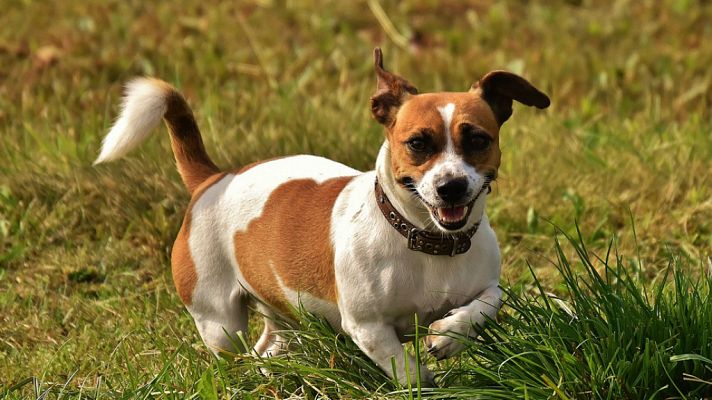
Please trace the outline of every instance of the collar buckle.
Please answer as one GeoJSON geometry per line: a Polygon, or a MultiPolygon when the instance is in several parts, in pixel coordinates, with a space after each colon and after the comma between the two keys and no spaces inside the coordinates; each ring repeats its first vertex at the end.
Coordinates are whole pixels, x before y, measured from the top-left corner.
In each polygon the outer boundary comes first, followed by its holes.
{"type": "Polygon", "coordinates": [[[408,249],[413,250],[420,250],[419,246],[417,244],[417,236],[422,232],[418,229],[416,228],[412,228],[408,231],[407,238],[408,249]]]}
{"type": "Polygon", "coordinates": [[[458,254],[458,247],[459,235],[453,235],[452,240],[452,246],[450,254],[451,257],[453,257],[458,254]]]}

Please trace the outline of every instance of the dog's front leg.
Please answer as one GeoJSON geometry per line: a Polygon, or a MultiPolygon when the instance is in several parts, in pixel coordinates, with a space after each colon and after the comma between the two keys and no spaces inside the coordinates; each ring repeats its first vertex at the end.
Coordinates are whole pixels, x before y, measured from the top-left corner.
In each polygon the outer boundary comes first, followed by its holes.
{"type": "MultiPolygon", "coordinates": [[[[384,323],[344,323],[344,328],[361,350],[392,378],[396,378],[400,384],[406,385],[409,380],[414,387],[416,385],[417,369],[417,360],[407,352],[397,337],[394,327],[384,323]],[[406,361],[408,365],[408,374],[406,374],[406,361]],[[396,367],[394,372],[392,359],[396,367]]],[[[434,380],[432,372],[428,370],[426,366],[420,364],[420,379],[422,386],[434,386],[434,380]]]]}
{"type": "Polygon", "coordinates": [[[482,328],[488,318],[494,319],[501,305],[502,290],[497,286],[490,286],[469,304],[452,310],[441,319],[434,321],[429,327],[429,334],[425,339],[426,347],[429,353],[439,360],[452,356],[464,349],[465,345],[462,340],[462,336],[469,337],[476,336],[478,329],[482,328]]]}

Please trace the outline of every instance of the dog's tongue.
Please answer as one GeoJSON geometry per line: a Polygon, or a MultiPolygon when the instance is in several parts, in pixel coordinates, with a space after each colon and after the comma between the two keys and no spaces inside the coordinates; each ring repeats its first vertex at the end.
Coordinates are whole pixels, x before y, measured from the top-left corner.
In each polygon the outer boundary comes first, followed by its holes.
{"type": "Polygon", "coordinates": [[[445,208],[437,208],[438,215],[441,220],[445,222],[458,222],[463,219],[467,210],[467,206],[457,206],[459,207],[445,208]]]}

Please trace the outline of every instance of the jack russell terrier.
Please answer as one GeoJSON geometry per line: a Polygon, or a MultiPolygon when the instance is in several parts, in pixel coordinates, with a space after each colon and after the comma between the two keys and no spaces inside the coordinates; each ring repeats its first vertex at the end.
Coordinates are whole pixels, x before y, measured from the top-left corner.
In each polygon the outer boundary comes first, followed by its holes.
{"type": "MultiPolygon", "coordinates": [[[[416,360],[402,346],[414,332],[414,315],[430,328],[425,340],[427,351],[439,360],[454,355],[465,347],[457,335],[473,336],[488,318],[494,319],[501,305],[500,256],[497,240],[485,212],[485,202],[500,165],[499,129],[511,115],[513,100],[542,109],[549,106],[550,99],[520,76],[504,71],[489,72],[466,92],[419,93],[406,79],[384,70],[380,48],[374,51],[377,88],[369,103],[373,117],[385,127],[385,140],[376,159],[375,171],[363,172],[321,157],[301,155],[254,163],[236,170],[221,171],[208,156],[191,109],[178,90],[158,79],[140,78],[128,83],[121,113],[105,139],[97,163],[118,159],[142,142],[163,119],[167,124],[179,173],[192,198],[172,250],[172,272],[179,295],[195,321],[202,340],[215,352],[232,349],[233,335],[247,330],[249,304],[254,304],[264,316],[264,330],[253,351],[271,357],[284,349],[274,317],[290,316],[297,306],[327,319],[331,326],[348,334],[361,350],[388,374],[403,383],[416,380],[416,360]]],[[[421,382],[433,384],[433,375],[424,365],[419,367],[421,382]]]]}

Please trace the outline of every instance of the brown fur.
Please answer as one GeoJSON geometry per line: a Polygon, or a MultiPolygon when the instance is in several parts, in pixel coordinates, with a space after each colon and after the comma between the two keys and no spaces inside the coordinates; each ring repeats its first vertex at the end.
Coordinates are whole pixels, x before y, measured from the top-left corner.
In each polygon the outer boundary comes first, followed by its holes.
{"type": "Polygon", "coordinates": [[[486,152],[470,156],[465,160],[479,171],[496,171],[500,164],[501,153],[499,147],[499,127],[491,108],[480,96],[469,92],[460,93],[439,93],[415,95],[410,97],[400,109],[392,127],[387,129],[387,134],[391,148],[391,166],[397,180],[406,176],[419,181],[422,177],[442,155],[447,142],[447,135],[442,116],[437,108],[453,102],[455,108],[450,129],[455,150],[458,154],[462,154],[462,136],[459,127],[461,123],[468,123],[479,128],[491,137],[492,143],[486,152]],[[432,132],[436,151],[428,158],[412,154],[407,148],[406,142],[424,128],[432,132]]]}
{"type": "Polygon", "coordinates": [[[289,312],[289,307],[284,294],[280,289],[278,278],[287,287],[298,292],[304,292],[327,301],[336,302],[336,288],[334,272],[334,254],[330,237],[331,215],[336,198],[346,185],[354,177],[341,177],[330,179],[320,184],[310,179],[300,179],[286,182],[272,192],[264,206],[262,216],[250,222],[246,231],[236,233],[234,240],[236,258],[241,272],[245,279],[261,298],[271,305],[284,312],[289,312]]]}
{"type": "Polygon", "coordinates": [[[383,67],[382,53],[379,47],[374,50],[374,64],[377,77],[377,91],[371,98],[371,109],[373,117],[380,123],[386,126],[391,126],[395,119],[395,114],[405,99],[412,95],[417,94],[417,89],[406,80],[399,76],[386,71],[383,67]]]}
{"type": "Polygon", "coordinates": [[[162,87],[166,94],[167,109],[164,118],[170,132],[171,144],[181,178],[192,195],[201,183],[219,171],[206,152],[201,135],[191,110],[183,96],[174,88],[165,82],[158,80],[153,81],[162,87]]]}
{"type": "Polygon", "coordinates": [[[515,100],[529,106],[535,106],[540,109],[547,108],[550,104],[550,99],[527,81],[523,78],[515,74],[505,71],[492,71],[487,74],[475,84],[471,87],[471,91],[482,97],[489,105],[494,113],[500,127],[512,114],[512,106],[513,100],[515,100]]]}
{"type": "Polygon", "coordinates": [[[191,255],[189,247],[189,238],[191,213],[188,211],[172,248],[171,261],[172,273],[175,286],[180,297],[184,304],[188,306],[192,304],[192,294],[197,282],[197,275],[194,262],[191,255]]]}

